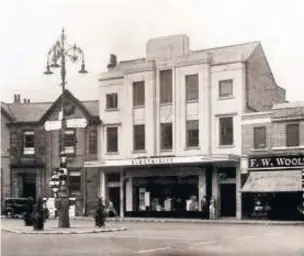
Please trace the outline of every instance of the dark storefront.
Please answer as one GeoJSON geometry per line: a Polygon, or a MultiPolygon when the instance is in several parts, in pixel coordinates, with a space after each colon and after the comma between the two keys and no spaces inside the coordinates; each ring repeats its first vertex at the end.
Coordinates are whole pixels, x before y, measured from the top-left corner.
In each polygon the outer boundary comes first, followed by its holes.
{"type": "Polygon", "coordinates": [[[265,219],[276,220],[303,220],[303,215],[299,209],[303,203],[302,192],[302,170],[304,167],[304,156],[300,155],[273,155],[269,156],[253,156],[248,158],[248,172],[244,180],[244,184],[242,188],[242,206],[243,218],[265,219]]]}

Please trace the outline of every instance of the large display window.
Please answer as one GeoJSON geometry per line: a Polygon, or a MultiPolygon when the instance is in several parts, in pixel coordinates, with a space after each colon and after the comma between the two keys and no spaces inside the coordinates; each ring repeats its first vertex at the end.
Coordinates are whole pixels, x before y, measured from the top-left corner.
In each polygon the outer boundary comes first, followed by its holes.
{"type": "Polygon", "coordinates": [[[133,178],[133,212],[182,212],[199,211],[198,202],[198,177],[197,175],[183,177],[175,176],[158,176],[139,178],[133,178]]]}

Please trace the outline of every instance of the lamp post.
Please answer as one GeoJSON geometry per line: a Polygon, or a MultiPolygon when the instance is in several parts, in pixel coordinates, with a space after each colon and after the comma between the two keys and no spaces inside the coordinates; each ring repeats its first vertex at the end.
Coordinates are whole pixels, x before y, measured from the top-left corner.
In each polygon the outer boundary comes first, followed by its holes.
{"type": "MultiPolygon", "coordinates": [[[[69,59],[73,63],[77,63],[81,60],[81,68],[79,73],[83,74],[87,73],[85,68],[84,57],[83,51],[78,47],[74,43],[74,46],[69,45],[66,41],[66,36],[63,28],[60,39],[58,40],[48,52],[47,57],[47,61],[46,70],[43,74],[48,75],[53,74],[50,68],[60,68],[62,93],[61,96],[61,111],[59,117],[61,122],[60,135],[60,170],[65,169],[67,173],[66,165],[66,160],[65,143],[64,139],[66,126],[65,113],[65,107],[64,96],[66,81],[66,61],[69,59]],[[57,62],[60,61],[60,64],[57,62]]],[[[57,209],[59,210],[59,228],[70,228],[69,215],[69,206],[68,189],[66,181],[66,172],[63,179],[61,174],[59,174],[59,189],[57,194],[58,198],[56,202],[57,209]]]]}

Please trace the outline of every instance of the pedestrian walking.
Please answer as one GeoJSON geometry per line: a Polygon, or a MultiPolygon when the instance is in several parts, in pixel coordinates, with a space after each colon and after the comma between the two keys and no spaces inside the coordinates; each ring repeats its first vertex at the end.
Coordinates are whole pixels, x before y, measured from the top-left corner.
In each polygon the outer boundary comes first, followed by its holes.
{"type": "Polygon", "coordinates": [[[97,202],[95,213],[95,226],[98,227],[104,227],[105,225],[105,213],[104,211],[105,209],[102,198],[99,198],[97,202]]]}
{"type": "Polygon", "coordinates": [[[210,219],[214,220],[215,219],[217,218],[217,211],[218,213],[217,205],[216,201],[214,197],[212,197],[210,201],[209,210],[210,219]]]}
{"type": "Polygon", "coordinates": [[[207,219],[209,215],[208,214],[209,211],[208,210],[209,206],[208,208],[208,203],[207,196],[203,196],[203,197],[201,201],[201,205],[202,219],[207,219]]]}

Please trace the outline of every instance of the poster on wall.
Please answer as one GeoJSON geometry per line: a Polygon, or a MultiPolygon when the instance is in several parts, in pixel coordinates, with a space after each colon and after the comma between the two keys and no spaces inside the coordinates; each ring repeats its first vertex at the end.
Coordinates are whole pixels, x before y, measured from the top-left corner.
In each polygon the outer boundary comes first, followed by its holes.
{"type": "Polygon", "coordinates": [[[141,211],[145,211],[146,207],[145,206],[145,192],[146,192],[145,188],[139,188],[139,210],[141,211]]]}
{"type": "Polygon", "coordinates": [[[49,218],[54,218],[55,216],[55,209],[56,211],[55,204],[55,198],[44,198],[45,201],[46,199],[46,207],[48,208],[49,214],[49,218]]]}
{"type": "Polygon", "coordinates": [[[69,216],[71,217],[75,217],[75,211],[76,213],[75,208],[76,198],[69,198],[70,203],[69,212],[69,216]]]}

